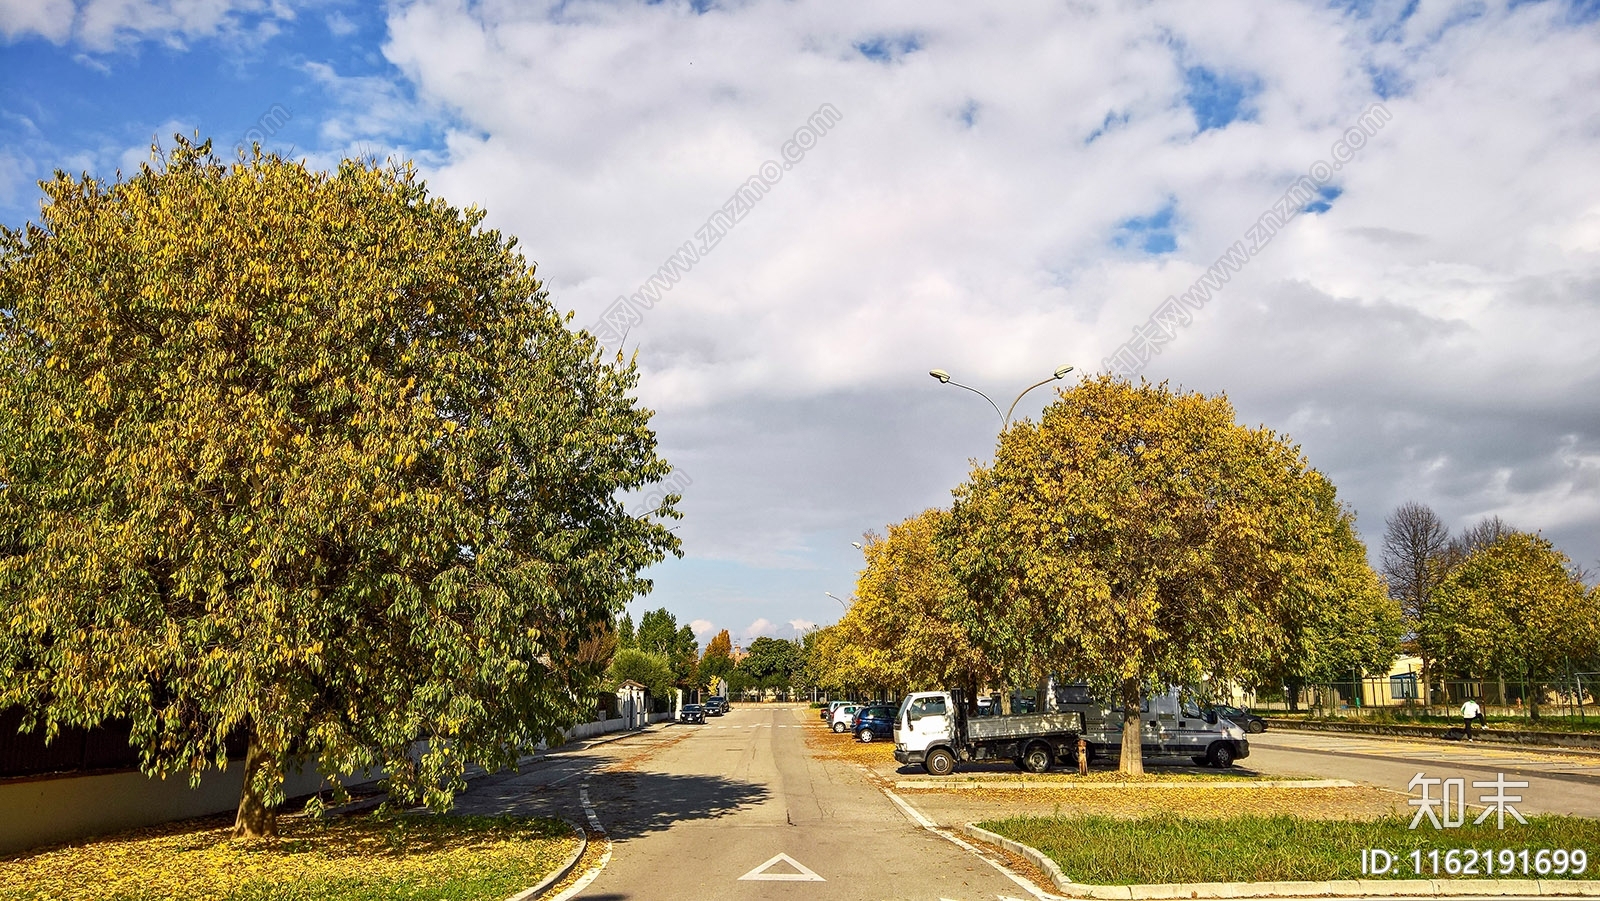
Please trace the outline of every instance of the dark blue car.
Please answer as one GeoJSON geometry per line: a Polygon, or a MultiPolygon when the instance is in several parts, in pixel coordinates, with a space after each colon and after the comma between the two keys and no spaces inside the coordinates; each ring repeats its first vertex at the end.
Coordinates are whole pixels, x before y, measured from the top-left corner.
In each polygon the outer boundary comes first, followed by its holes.
{"type": "Polygon", "coordinates": [[[897,713],[897,708],[888,706],[869,705],[856,714],[852,724],[852,730],[859,741],[866,742],[891,738],[897,713]]]}

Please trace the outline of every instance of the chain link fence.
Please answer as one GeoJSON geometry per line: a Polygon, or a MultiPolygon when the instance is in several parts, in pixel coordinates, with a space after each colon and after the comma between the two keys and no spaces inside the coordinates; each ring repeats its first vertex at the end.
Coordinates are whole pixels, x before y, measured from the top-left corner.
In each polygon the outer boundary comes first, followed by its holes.
{"type": "Polygon", "coordinates": [[[1600,672],[1571,672],[1540,681],[1498,675],[1479,679],[1454,679],[1424,680],[1417,672],[1284,687],[1245,694],[1243,701],[1254,710],[1265,712],[1305,712],[1356,717],[1455,716],[1468,698],[1477,702],[1486,716],[1530,717],[1536,709],[1540,716],[1565,716],[1600,723],[1600,672]]]}

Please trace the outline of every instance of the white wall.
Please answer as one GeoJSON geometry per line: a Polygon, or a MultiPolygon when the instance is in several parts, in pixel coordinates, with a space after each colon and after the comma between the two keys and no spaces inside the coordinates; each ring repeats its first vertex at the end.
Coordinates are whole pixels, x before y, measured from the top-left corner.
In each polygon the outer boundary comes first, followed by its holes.
{"type": "MultiPolygon", "coordinates": [[[[195,789],[184,775],[160,781],[136,772],[29,779],[0,784],[0,852],[8,852],[146,825],[237,810],[242,791],[242,761],[226,771],[208,771],[195,789]]],[[[288,777],[285,788],[289,797],[308,795],[327,786],[320,773],[311,771],[288,777]]]]}
{"type": "MultiPolygon", "coordinates": [[[[9,852],[181,819],[236,811],[242,788],[242,762],[237,761],[226,771],[208,771],[197,787],[191,788],[186,775],[160,781],[136,772],[32,778],[0,783],[0,854],[9,852]]],[[[329,786],[320,773],[310,770],[286,779],[286,797],[306,796],[329,786]]],[[[580,724],[566,731],[568,739],[584,739],[625,729],[628,721],[620,718],[580,724]]],[[[672,721],[673,713],[650,714],[649,722],[672,721]]]]}

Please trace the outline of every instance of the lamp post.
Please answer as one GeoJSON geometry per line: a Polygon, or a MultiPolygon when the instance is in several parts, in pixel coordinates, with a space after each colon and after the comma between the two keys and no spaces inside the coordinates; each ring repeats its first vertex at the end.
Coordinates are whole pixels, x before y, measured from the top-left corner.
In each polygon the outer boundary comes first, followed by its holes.
{"type": "MultiPolygon", "coordinates": [[[[940,369],[930,370],[929,375],[941,383],[954,385],[977,394],[991,404],[1002,423],[1002,432],[1009,427],[1011,417],[1022,397],[1037,388],[1063,378],[1075,368],[1069,365],[1057,368],[1051,376],[1031,385],[1018,394],[1004,414],[993,399],[977,388],[955,381],[947,371],[940,369]]],[[[1048,690],[1046,702],[1038,706],[1048,709],[1053,706],[1053,680],[1047,680],[1040,688],[1048,690]]],[[[1002,697],[1002,712],[1007,714],[1011,713],[1011,700],[1012,692],[1008,689],[1002,697]]]]}
{"type": "Polygon", "coordinates": [[[979,389],[955,381],[949,373],[941,369],[930,370],[929,375],[943,384],[950,384],[976,393],[990,403],[1002,421],[1002,429],[1007,427],[1017,404],[1026,394],[1039,387],[1063,378],[1075,368],[1069,365],[1058,368],[1051,377],[1040,381],[1030,386],[1017,395],[1008,409],[1003,414],[993,399],[979,389]]]}
{"type": "Polygon", "coordinates": [[[839,602],[847,613],[849,609],[849,605],[842,599],[834,595],[830,592],[825,591],[824,594],[829,597],[839,602]]]}

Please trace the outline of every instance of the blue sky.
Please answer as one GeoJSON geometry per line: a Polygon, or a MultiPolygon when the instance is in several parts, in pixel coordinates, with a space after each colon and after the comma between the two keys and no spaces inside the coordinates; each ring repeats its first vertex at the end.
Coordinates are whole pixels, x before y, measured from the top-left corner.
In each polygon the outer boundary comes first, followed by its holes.
{"type": "MultiPolygon", "coordinates": [[[[861,558],[850,542],[936,504],[991,450],[999,419],[981,399],[926,377],[935,366],[993,394],[998,404],[1063,364],[1093,373],[1237,241],[1267,242],[1214,299],[1142,366],[1144,376],[1231,397],[1243,420],[1288,432],[1339,487],[1370,543],[1401,501],[1429,502],[1456,529],[1490,513],[1549,536],[1583,565],[1600,566],[1600,256],[1600,3],[1584,2],[1293,2],[1020,4],[984,11],[959,3],[768,0],[362,3],[320,0],[0,0],[0,221],[15,227],[37,214],[36,180],[59,168],[109,178],[145,158],[151,141],[196,131],[230,148],[256,129],[268,148],[326,167],[349,155],[415,158],[433,189],[519,238],[557,302],[586,324],[649,280],[749,179],[770,171],[769,189],[629,330],[664,451],[685,483],[685,558],[656,569],[657,590],[633,609],[665,605],[702,632],[790,635],[838,616],[861,558]],[[1317,173],[1313,190],[1285,205],[1286,190],[1317,173]],[[1384,121],[1348,140],[1377,102],[1384,121]],[[825,107],[843,118],[802,136],[825,107]],[[1263,216],[1281,208],[1289,221],[1262,233],[1263,216]]],[[[1034,416],[1050,396],[1040,388],[1017,411],[1034,416]]]]}

